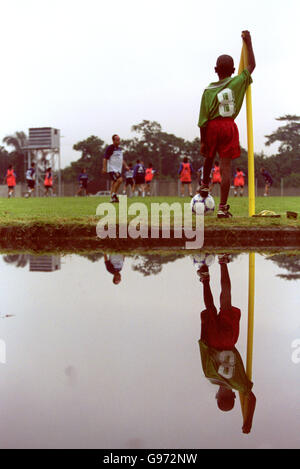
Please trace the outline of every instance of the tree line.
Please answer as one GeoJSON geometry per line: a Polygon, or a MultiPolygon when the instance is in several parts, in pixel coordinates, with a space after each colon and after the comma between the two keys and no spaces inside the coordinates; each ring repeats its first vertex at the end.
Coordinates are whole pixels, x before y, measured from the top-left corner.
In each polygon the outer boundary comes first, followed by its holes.
{"type": "MultiPolygon", "coordinates": [[[[121,140],[121,145],[124,151],[124,156],[127,162],[134,162],[139,158],[146,165],[151,162],[157,171],[160,178],[165,179],[172,179],[177,178],[179,165],[183,157],[187,156],[196,171],[203,163],[203,158],[199,153],[200,141],[198,137],[190,141],[164,131],[159,123],[155,121],[144,120],[140,123],[132,126],[133,138],[121,140]]],[[[281,179],[290,187],[300,187],[300,116],[294,115],[286,115],[275,119],[283,124],[272,133],[266,136],[266,147],[274,143],[280,143],[276,154],[268,156],[263,153],[255,154],[255,174],[259,184],[263,185],[263,180],[260,176],[260,167],[265,167],[270,173],[274,180],[274,185],[280,185],[281,179]]],[[[76,181],[82,168],[86,168],[89,175],[96,179],[101,178],[102,162],[107,144],[101,138],[93,135],[72,145],[74,150],[80,152],[80,157],[62,170],[62,180],[67,183],[76,181]]],[[[19,181],[23,182],[25,178],[26,160],[26,154],[24,150],[27,138],[25,132],[16,132],[15,134],[4,138],[3,143],[12,150],[8,151],[4,146],[0,147],[0,174],[4,175],[9,164],[13,164],[19,181]]],[[[242,148],[240,158],[235,161],[232,166],[233,175],[237,166],[247,173],[248,159],[246,150],[242,148]]],[[[45,166],[47,163],[47,155],[44,154],[45,166]]]]}

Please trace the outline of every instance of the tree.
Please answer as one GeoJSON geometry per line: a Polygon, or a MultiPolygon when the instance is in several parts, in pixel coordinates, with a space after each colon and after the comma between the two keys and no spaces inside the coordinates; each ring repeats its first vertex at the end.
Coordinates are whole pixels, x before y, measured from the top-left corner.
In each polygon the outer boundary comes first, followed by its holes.
{"type": "Polygon", "coordinates": [[[266,147],[276,142],[280,142],[279,153],[291,152],[295,154],[299,154],[300,146],[300,116],[294,115],[286,115],[275,119],[279,121],[288,122],[285,126],[279,127],[276,131],[269,135],[264,136],[267,138],[266,147]]]}
{"type": "Polygon", "coordinates": [[[104,154],[105,146],[104,141],[97,137],[93,135],[86,139],[78,142],[73,145],[73,149],[81,152],[81,157],[76,161],[71,163],[71,165],[66,168],[62,171],[62,177],[65,182],[73,182],[78,179],[78,174],[80,173],[82,168],[85,167],[89,175],[95,177],[99,178],[101,173],[102,163],[102,158],[104,154]]]}
{"type": "Polygon", "coordinates": [[[24,182],[25,178],[26,151],[25,149],[27,145],[28,141],[27,136],[24,131],[16,131],[13,135],[9,135],[3,138],[3,142],[8,146],[13,146],[13,151],[9,155],[9,163],[13,165],[19,182],[24,182]]]}
{"type": "Polygon", "coordinates": [[[73,145],[73,149],[77,151],[81,151],[82,155],[81,156],[81,161],[85,161],[87,162],[91,159],[98,158],[96,157],[101,157],[103,150],[104,141],[97,137],[93,135],[86,139],[79,142],[73,145]]]}
{"type": "Polygon", "coordinates": [[[157,169],[160,176],[167,176],[176,177],[180,160],[181,157],[186,155],[186,143],[184,139],[162,131],[162,127],[158,122],[154,121],[143,120],[140,124],[133,125],[131,129],[132,131],[137,133],[139,137],[127,142],[126,148],[131,157],[134,156],[134,159],[140,159],[146,164],[152,162],[153,166],[157,169]]]}

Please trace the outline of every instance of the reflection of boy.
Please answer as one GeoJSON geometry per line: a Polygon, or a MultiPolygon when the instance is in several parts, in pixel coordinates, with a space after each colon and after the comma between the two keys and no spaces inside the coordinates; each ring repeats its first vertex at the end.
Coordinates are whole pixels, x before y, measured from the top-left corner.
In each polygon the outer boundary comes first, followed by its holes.
{"type": "Polygon", "coordinates": [[[113,283],[117,285],[121,282],[121,273],[120,273],[123,267],[124,261],[124,256],[120,254],[111,254],[108,258],[106,254],[104,254],[104,258],[105,264],[107,271],[113,275],[113,283]]]}
{"type": "Polygon", "coordinates": [[[239,334],[239,323],[241,314],[240,309],[231,305],[231,284],[227,266],[228,258],[224,257],[219,260],[221,272],[221,282],[220,311],[218,315],[213,299],[210,287],[209,276],[199,272],[200,278],[203,284],[203,292],[206,309],[201,312],[201,336],[199,342],[202,365],[205,376],[209,379],[211,383],[220,386],[216,395],[218,408],[223,411],[229,411],[234,407],[235,397],[234,389],[239,391],[245,404],[246,400],[248,404],[243,406],[244,410],[243,419],[243,433],[249,433],[251,429],[256,400],[252,390],[253,384],[247,377],[240,354],[235,347],[239,334]]]}

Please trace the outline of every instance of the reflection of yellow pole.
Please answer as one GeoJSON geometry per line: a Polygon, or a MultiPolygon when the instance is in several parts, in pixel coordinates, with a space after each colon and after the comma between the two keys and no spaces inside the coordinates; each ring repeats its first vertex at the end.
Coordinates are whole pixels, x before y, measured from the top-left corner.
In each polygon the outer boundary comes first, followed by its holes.
{"type": "Polygon", "coordinates": [[[247,358],[246,373],[249,380],[252,380],[252,373],[253,351],[253,345],[254,323],[254,303],[255,281],[255,253],[249,253],[249,273],[248,296],[248,324],[247,347],[247,358]]]}
{"type": "MultiPolygon", "coordinates": [[[[249,85],[246,92],[246,104],[247,126],[248,155],[248,193],[249,207],[248,211],[250,217],[255,214],[255,182],[254,159],[253,129],[252,104],[251,85],[249,85]]],[[[247,48],[244,42],[243,43],[238,73],[240,73],[247,67],[248,61],[248,57],[247,48]]]]}
{"type": "MultiPolygon", "coordinates": [[[[252,380],[253,347],[254,323],[254,304],[255,282],[255,253],[249,253],[249,268],[248,291],[248,317],[247,340],[247,347],[246,370],[246,374],[250,381],[252,380]]],[[[242,413],[244,420],[247,413],[248,400],[245,397],[243,393],[239,392],[242,413]]]]}

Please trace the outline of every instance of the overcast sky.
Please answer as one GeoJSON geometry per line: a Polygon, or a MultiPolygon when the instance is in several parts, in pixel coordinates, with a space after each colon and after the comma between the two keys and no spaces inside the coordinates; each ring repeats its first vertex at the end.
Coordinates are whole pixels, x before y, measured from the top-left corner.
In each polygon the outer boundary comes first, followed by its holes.
{"type": "MultiPolygon", "coordinates": [[[[276,147],[264,147],[265,135],[276,129],[279,125],[275,118],[285,114],[299,114],[300,95],[297,86],[299,79],[299,0],[253,0],[247,3],[236,0],[221,1],[181,0],[112,0],[108,1],[96,0],[2,0],[0,37],[2,46],[1,54],[2,70],[0,139],[18,130],[27,132],[29,127],[49,126],[61,129],[61,154],[63,167],[81,156],[72,149],[73,144],[93,134],[110,143],[112,134],[117,133],[123,138],[132,138],[131,127],[145,119],[158,121],[165,131],[190,140],[199,135],[197,124],[202,90],[209,82],[217,80],[214,70],[216,58],[223,53],[233,55],[237,69],[242,45],[241,31],[248,28],[252,34],[257,66],[254,72],[252,85],[255,151],[276,152],[276,147]]],[[[236,121],[240,130],[241,144],[246,148],[245,105],[236,121]]]]}

